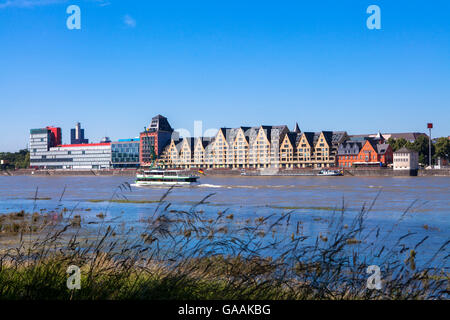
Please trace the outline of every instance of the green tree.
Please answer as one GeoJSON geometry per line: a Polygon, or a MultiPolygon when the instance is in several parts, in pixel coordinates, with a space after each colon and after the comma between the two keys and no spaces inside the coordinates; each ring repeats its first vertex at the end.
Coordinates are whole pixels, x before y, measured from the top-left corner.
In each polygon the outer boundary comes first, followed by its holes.
{"type": "MultiPolygon", "coordinates": [[[[415,143],[409,143],[408,142],[407,147],[418,152],[419,154],[419,163],[423,164],[424,165],[428,165],[429,163],[429,139],[427,136],[421,135],[413,142],[415,143]]],[[[434,146],[432,143],[431,148],[431,153],[433,156],[434,152],[434,146]]]]}
{"type": "Polygon", "coordinates": [[[406,146],[407,142],[407,140],[403,138],[395,139],[391,137],[386,142],[390,145],[394,152],[400,149],[405,146],[406,146]]]}
{"type": "MultiPolygon", "coordinates": [[[[392,148],[394,152],[404,147],[419,152],[419,163],[425,165],[429,164],[428,160],[429,156],[429,140],[427,136],[421,135],[412,143],[402,138],[397,139],[389,138],[387,142],[392,148]]],[[[442,154],[445,154],[446,146],[442,141],[442,154]]],[[[432,155],[435,154],[435,147],[432,143],[432,155]]],[[[434,159],[433,155],[431,159],[434,159]]]]}
{"type": "Polygon", "coordinates": [[[450,151],[450,141],[449,139],[445,137],[440,137],[442,138],[438,138],[435,144],[435,150],[434,159],[436,159],[439,157],[443,159],[449,159],[450,151]]]}
{"type": "Polygon", "coordinates": [[[30,155],[28,150],[27,149],[23,149],[18,152],[13,153],[7,152],[9,153],[0,153],[0,159],[3,160],[7,160],[9,164],[9,166],[5,166],[5,168],[28,168],[30,164],[30,155]]]}

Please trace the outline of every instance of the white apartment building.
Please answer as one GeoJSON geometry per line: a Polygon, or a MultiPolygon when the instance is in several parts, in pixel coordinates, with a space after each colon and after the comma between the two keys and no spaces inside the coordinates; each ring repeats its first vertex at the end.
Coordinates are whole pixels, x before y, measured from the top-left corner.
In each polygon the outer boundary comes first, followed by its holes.
{"type": "Polygon", "coordinates": [[[402,148],[393,153],[393,169],[396,170],[417,170],[419,167],[418,163],[418,159],[419,157],[418,152],[411,150],[405,147],[402,148]]]}

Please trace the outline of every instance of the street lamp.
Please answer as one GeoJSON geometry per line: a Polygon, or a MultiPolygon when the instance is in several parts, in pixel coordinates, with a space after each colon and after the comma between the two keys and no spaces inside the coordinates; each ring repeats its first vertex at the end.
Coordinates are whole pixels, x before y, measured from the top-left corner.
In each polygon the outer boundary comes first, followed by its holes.
{"type": "Polygon", "coordinates": [[[428,122],[427,127],[429,130],[429,162],[430,170],[432,165],[431,154],[431,130],[433,127],[433,123],[429,123],[428,122]]]}

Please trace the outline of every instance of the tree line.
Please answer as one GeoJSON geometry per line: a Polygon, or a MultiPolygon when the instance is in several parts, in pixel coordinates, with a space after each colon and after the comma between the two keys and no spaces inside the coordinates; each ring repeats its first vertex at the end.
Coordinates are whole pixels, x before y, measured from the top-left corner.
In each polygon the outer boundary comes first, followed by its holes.
{"type": "MultiPolygon", "coordinates": [[[[419,156],[419,163],[425,165],[429,165],[429,138],[426,136],[419,136],[414,142],[410,142],[403,138],[396,139],[390,138],[386,141],[392,148],[394,152],[404,147],[414,151],[418,152],[419,156]]],[[[450,140],[446,137],[441,137],[437,139],[431,144],[431,148],[432,160],[435,164],[438,157],[439,158],[448,160],[450,153],[450,140]]]]}
{"type": "Polygon", "coordinates": [[[1,165],[1,169],[11,169],[28,168],[30,164],[30,155],[28,150],[27,149],[23,149],[19,151],[14,153],[9,152],[5,153],[6,152],[0,152],[0,160],[6,160],[6,164],[1,165]]]}

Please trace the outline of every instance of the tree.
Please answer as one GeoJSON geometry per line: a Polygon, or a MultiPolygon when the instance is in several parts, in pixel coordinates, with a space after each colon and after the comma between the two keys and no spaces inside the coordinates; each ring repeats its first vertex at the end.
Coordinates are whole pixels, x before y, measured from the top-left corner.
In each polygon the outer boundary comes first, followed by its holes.
{"type": "Polygon", "coordinates": [[[393,152],[395,152],[403,147],[407,145],[407,140],[406,140],[403,138],[395,139],[391,137],[387,140],[387,142],[391,147],[393,150],[393,152]]]}
{"type": "Polygon", "coordinates": [[[442,138],[438,138],[435,144],[435,150],[434,159],[436,159],[439,157],[443,159],[449,159],[450,151],[450,141],[449,139],[445,137],[440,137],[442,138]]]}
{"type": "MultiPolygon", "coordinates": [[[[418,152],[419,154],[419,163],[426,165],[430,164],[429,163],[429,139],[427,136],[421,135],[413,142],[415,143],[409,143],[408,142],[407,147],[418,152]]],[[[434,146],[432,143],[431,148],[431,153],[433,156],[434,150],[434,146]]]]}
{"type": "Polygon", "coordinates": [[[9,164],[9,167],[16,168],[28,168],[30,164],[30,155],[28,150],[27,149],[23,149],[18,152],[13,153],[7,152],[9,153],[0,153],[0,159],[3,160],[7,160],[9,164]]]}
{"type": "MultiPolygon", "coordinates": [[[[412,143],[402,138],[397,139],[389,138],[387,142],[392,148],[394,152],[404,147],[405,147],[411,150],[417,151],[419,154],[419,163],[424,165],[428,165],[429,161],[428,162],[429,154],[429,140],[427,136],[421,135],[412,143]]],[[[432,154],[433,156],[435,147],[432,143],[432,154]]],[[[445,145],[444,148],[445,150],[445,145]]]]}

